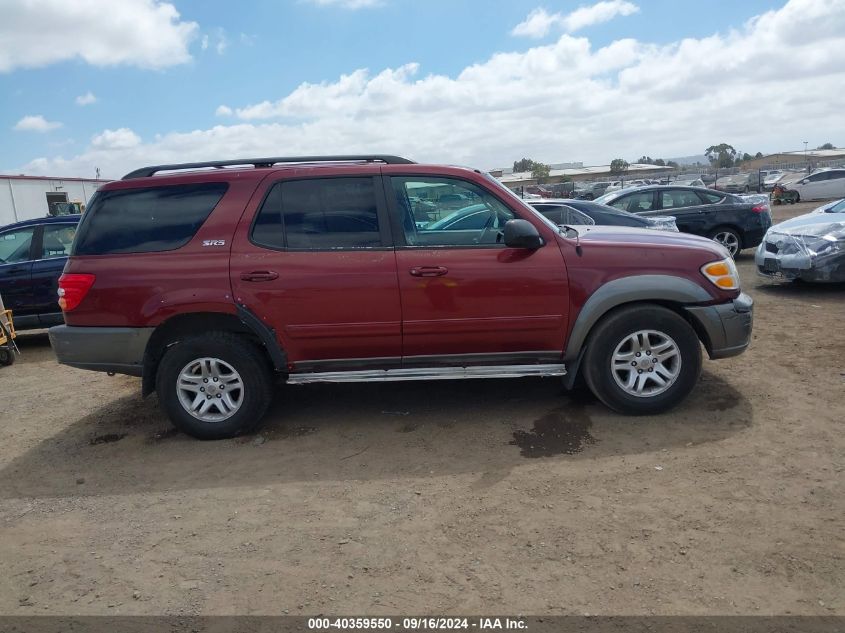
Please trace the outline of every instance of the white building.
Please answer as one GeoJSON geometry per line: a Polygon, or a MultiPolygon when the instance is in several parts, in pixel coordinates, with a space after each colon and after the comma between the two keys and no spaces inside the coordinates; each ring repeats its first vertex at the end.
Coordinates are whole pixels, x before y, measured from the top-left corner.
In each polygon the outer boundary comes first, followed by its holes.
{"type": "Polygon", "coordinates": [[[85,205],[96,190],[109,180],[101,180],[77,178],[53,178],[49,177],[0,175],[0,226],[27,219],[47,216],[57,203],[77,203],[85,205]]]}

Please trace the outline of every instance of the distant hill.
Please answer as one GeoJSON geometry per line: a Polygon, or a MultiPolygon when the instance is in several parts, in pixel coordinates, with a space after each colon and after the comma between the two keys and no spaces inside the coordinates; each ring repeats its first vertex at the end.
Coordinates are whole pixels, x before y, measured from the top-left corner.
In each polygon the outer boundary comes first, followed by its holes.
{"type": "Polygon", "coordinates": [[[667,159],[675,162],[681,165],[693,165],[697,163],[704,165],[709,165],[709,161],[705,155],[694,155],[690,156],[671,158],[667,159]]]}

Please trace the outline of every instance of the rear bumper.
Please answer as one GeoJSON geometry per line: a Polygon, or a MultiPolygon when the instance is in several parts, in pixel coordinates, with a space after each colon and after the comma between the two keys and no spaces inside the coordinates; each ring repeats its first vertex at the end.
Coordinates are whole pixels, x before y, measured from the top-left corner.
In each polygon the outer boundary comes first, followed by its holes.
{"type": "Polygon", "coordinates": [[[739,297],[728,303],[711,306],[687,307],[687,312],[698,322],[705,334],[705,346],[711,359],[720,359],[738,355],[745,351],[750,342],[753,322],[753,301],[750,296],[742,293],[739,297]]]}
{"type": "Polygon", "coordinates": [[[61,325],[49,329],[50,341],[59,363],[82,369],[125,374],[136,376],[142,376],[143,359],[146,347],[154,328],[96,327],[77,327],[61,325]]]}

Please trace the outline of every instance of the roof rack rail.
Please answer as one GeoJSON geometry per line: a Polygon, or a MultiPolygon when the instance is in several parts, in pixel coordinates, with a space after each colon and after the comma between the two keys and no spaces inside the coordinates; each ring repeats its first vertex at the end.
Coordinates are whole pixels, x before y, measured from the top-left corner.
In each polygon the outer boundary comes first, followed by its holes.
{"type": "Polygon", "coordinates": [[[137,169],[125,175],[122,179],[126,180],[151,176],[157,172],[209,168],[221,168],[240,165],[251,165],[257,168],[262,167],[269,167],[275,164],[284,163],[346,162],[379,162],[387,164],[411,164],[415,162],[401,157],[389,155],[329,155],[327,156],[310,156],[276,157],[213,161],[150,166],[137,169]]]}

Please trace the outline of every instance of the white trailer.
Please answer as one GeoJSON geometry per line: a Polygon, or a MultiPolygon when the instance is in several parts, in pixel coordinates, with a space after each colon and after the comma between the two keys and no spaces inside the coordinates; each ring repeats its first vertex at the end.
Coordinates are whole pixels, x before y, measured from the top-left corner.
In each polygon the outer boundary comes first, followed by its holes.
{"type": "Polygon", "coordinates": [[[22,176],[0,175],[0,226],[24,220],[47,216],[63,203],[77,203],[84,206],[96,190],[109,180],[73,178],[58,178],[34,176],[22,176]]]}

